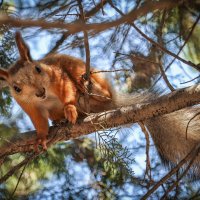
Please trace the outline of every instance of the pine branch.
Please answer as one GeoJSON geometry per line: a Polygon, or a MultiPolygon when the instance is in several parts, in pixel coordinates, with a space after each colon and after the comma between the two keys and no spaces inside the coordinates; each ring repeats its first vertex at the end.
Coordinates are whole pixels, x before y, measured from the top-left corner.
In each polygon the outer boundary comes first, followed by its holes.
{"type": "MultiPolygon", "coordinates": [[[[200,100],[200,84],[198,84],[193,86],[175,91],[167,95],[162,96],[156,99],[157,100],[152,100],[146,103],[141,104],[137,104],[125,107],[122,107],[118,109],[90,115],[81,122],[79,122],[72,126],[68,124],[64,124],[61,126],[51,127],[49,133],[47,146],[49,146],[57,143],[57,142],[70,140],[76,138],[95,132],[132,123],[141,122],[145,122],[147,119],[165,114],[173,112],[180,109],[198,104],[200,100]]],[[[31,131],[24,134],[17,134],[16,137],[9,141],[9,145],[5,145],[0,148],[0,159],[6,158],[5,156],[21,152],[27,152],[32,151],[33,147],[34,140],[36,136],[35,131],[31,131]],[[32,143],[29,143],[31,139],[32,143]]],[[[142,95],[141,93],[141,98],[143,98],[142,95]]]]}

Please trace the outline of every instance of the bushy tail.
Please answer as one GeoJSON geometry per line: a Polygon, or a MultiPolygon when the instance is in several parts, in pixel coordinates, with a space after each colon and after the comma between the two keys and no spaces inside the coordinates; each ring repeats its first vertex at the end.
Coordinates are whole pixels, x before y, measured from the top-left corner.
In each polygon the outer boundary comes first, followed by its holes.
{"type": "Polygon", "coordinates": [[[123,94],[117,93],[117,95],[115,95],[114,94],[113,101],[115,105],[115,107],[128,106],[128,105],[141,104],[145,103],[149,101],[154,98],[155,98],[155,96],[153,97],[154,96],[150,93],[144,93],[128,94],[123,94]]]}
{"type": "MultiPolygon", "coordinates": [[[[187,108],[168,114],[162,116],[156,117],[146,120],[145,124],[149,131],[151,135],[163,163],[169,166],[173,166],[179,162],[191,151],[193,147],[199,143],[200,139],[200,116],[198,115],[190,122],[186,138],[186,130],[188,123],[200,110],[200,108],[196,107],[187,108]]],[[[121,94],[114,97],[114,102],[117,107],[122,106],[137,104],[144,103],[155,97],[156,96],[149,93],[145,93],[141,94],[127,95],[121,94]]],[[[190,170],[190,174],[193,179],[200,179],[200,154],[196,159],[190,170]]]]}
{"type": "MultiPolygon", "coordinates": [[[[200,140],[200,117],[199,115],[192,119],[200,110],[194,106],[193,108],[186,108],[172,113],[157,117],[152,118],[146,121],[146,125],[152,137],[156,147],[164,164],[171,166],[180,162],[194,147],[194,146],[198,144],[200,140]],[[188,123],[191,119],[187,133],[186,137],[186,131],[188,123]]],[[[188,174],[194,179],[200,179],[200,155],[197,156],[188,174]]]]}

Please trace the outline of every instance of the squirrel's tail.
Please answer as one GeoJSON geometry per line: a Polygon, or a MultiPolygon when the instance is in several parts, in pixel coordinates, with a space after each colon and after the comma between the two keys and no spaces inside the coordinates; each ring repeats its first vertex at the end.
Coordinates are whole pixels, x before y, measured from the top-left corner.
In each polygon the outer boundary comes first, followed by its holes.
{"type": "MultiPolygon", "coordinates": [[[[187,156],[190,151],[200,142],[200,116],[193,117],[200,111],[196,106],[192,108],[186,108],[172,113],[157,117],[152,118],[146,121],[146,125],[152,137],[156,147],[164,164],[171,166],[178,163],[187,156]],[[186,132],[187,126],[188,126],[188,130],[186,132]],[[188,124],[189,122],[189,127],[188,124]]],[[[189,175],[191,175],[193,179],[200,179],[200,155],[197,155],[195,160],[189,171],[189,175]]],[[[185,165],[183,168],[187,167],[185,165]]]]}
{"type": "MultiPolygon", "coordinates": [[[[154,117],[145,121],[145,124],[151,135],[163,163],[169,166],[173,166],[182,160],[194,147],[196,145],[200,142],[200,115],[195,116],[200,110],[198,107],[193,107],[191,108],[187,108],[168,114],[157,117],[154,117]],[[186,136],[186,131],[188,123],[191,119],[188,129],[186,136]]],[[[138,104],[147,102],[156,96],[148,93],[144,94],[124,95],[119,95],[115,97],[114,102],[116,106],[122,106],[138,104]]],[[[200,178],[200,155],[198,157],[198,154],[190,170],[190,174],[194,180],[200,178]]]]}
{"type": "Polygon", "coordinates": [[[115,93],[112,98],[113,102],[115,106],[113,107],[119,107],[131,105],[140,104],[146,103],[152,99],[154,99],[156,95],[153,96],[151,93],[142,93],[128,94],[124,94],[115,92],[115,93]]]}

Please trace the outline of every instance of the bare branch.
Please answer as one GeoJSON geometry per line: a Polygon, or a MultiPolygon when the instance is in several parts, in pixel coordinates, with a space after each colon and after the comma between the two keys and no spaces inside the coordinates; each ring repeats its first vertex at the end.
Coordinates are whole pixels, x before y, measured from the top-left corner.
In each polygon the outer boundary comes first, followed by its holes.
{"type": "MultiPolygon", "coordinates": [[[[199,144],[192,148],[192,149],[185,158],[184,158],[180,161],[176,167],[175,167],[166,175],[147,192],[141,199],[141,200],[145,200],[148,199],[148,198],[153,192],[157,190],[157,188],[163,184],[165,182],[173,175],[185,164],[189,161],[190,161],[186,169],[184,170],[187,172],[192,164],[195,158],[198,154],[200,147],[200,145],[199,144]]],[[[185,175],[185,173],[182,174],[185,175]]]]}
{"type": "Polygon", "coordinates": [[[193,81],[198,79],[199,77],[200,79],[200,75],[199,75],[194,78],[188,81],[182,82],[179,84],[184,84],[189,83],[193,81]]]}
{"type": "Polygon", "coordinates": [[[196,146],[194,149],[196,149],[196,153],[195,151],[193,155],[191,155],[190,161],[186,168],[174,183],[170,186],[161,199],[162,200],[166,199],[167,196],[169,192],[171,192],[178,184],[187,173],[194,162],[196,157],[197,156],[199,152],[199,147],[197,150],[196,146]]]}
{"type": "MultiPolygon", "coordinates": [[[[56,51],[68,37],[72,34],[73,34],[73,32],[67,31],[68,32],[64,32],[61,37],[56,43],[54,47],[52,47],[52,48],[47,55],[48,55],[56,51]]],[[[89,19],[89,18],[97,13],[107,2],[107,0],[102,0],[102,1],[89,11],[86,13],[85,14],[85,20],[89,19]]],[[[79,19],[74,22],[72,23],[76,23],[79,22],[79,19]]]]}
{"type": "MultiPolygon", "coordinates": [[[[175,91],[175,90],[168,79],[167,75],[166,74],[164,69],[163,68],[162,59],[163,55],[163,51],[161,54],[160,52],[158,58],[159,60],[159,64],[160,62],[159,66],[161,74],[166,84],[171,91],[175,91]]],[[[163,13],[161,20],[161,22],[158,29],[158,43],[162,45],[163,47],[163,42],[162,35],[165,21],[166,15],[166,10],[164,10],[163,13]]]]}
{"type": "Polygon", "coordinates": [[[146,141],[146,167],[144,179],[146,175],[147,175],[150,180],[149,182],[151,183],[155,181],[152,180],[151,171],[151,166],[149,153],[150,143],[149,134],[146,127],[145,128],[145,124],[142,122],[139,123],[139,124],[141,128],[143,133],[144,133],[146,141]]]}
{"type": "Polygon", "coordinates": [[[101,70],[95,71],[91,71],[90,74],[101,73],[109,73],[122,71],[126,72],[130,71],[129,72],[133,70],[129,69],[116,69],[114,70],[101,70]]]}
{"type": "Polygon", "coordinates": [[[11,168],[12,169],[8,171],[4,176],[0,178],[0,184],[2,184],[4,182],[18,170],[25,165],[30,161],[37,157],[39,155],[37,154],[32,154],[32,155],[25,158],[25,159],[15,166],[11,168]]]}
{"type": "MultiPolygon", "coordinates": [[[[191,28],[191,30],[188,34],[183,45],[181,47],[176,55],[178,56],[185,46],[189,40],[194,30],[200,19],[200,13],[199,15],[191,28]]],[[[165,69],[165,73],[166,72],[176,59],[178,57],[174,57],[172,61],[169,63],[165,69]]],[[[155,81],[154,85],[162,78],[160,77],[155,81]]],[[[183,82],[185,83],[180,83],[182,84],[187,83],[189,82],[183,82]]],[[[195,79],[190,80],[192,81],[195,79]]],[[[199,75],[198,76],[199,78],[199,75]]]]}
{"type": "Polygon", "coordinates": [[[186,139],[188,139],[188,133],[189,125],[192,120],[195,120],[193,119],[200,115],[200,112],[197,113],[188,121],[186,129],[186,139]]]}
{"type": "MultiPolygon", "coordinates": [[[[88,92],[84,94],[85,96],[85,104],[87,113],[90,113],[89,100],[89,94],[87,94],[91,92],[91,86],[92,88],[90,77],[90,51],[88,37],[88,32],[85,30],[83,31],[84,35],[84,44],[86,56],[86,71],[84,79],[86,80],[87,84],[87,90],[88,92]]],[[[77,0],[78,2],[81,18],[82,23],[85,24],[86,20],[85,19],[85,15],[82,4],[81,0],[77,0]]]]}
{"type": "Polygon", "coordinates": [[[22,176],[25,170],[28,163],[27,161],[24,165],[24,166],[21,172],[16,185],[10,197],[10,199],[12,199],[16,191],[22,176]]]}
{"type": "Polygon", "coordinates": [[[142,16],[146,15],[147,13],[152,12],[156,10],[169,9],[177,6],[182,3],[182,1],[174,2],[176,1],[162,0],[164,1],[154,2],[148,2],[144,4],[139,8],[135,10],[136,9],[134,9],[127,14],[120,18],[114,21],[103,23],[84,24],[80,22],[67,24],[58,21],[54,22],[48,22],[44,20],[38,19],[40,20],[21,19],[17,19],[6,15],[1,15],[0,18],[0,25],[7,24],[8,24],[13,27],[40,27],[46,29],[58,28],[59,29],[65,29],[71,32],[76,33],[82,31],[87,31],[91,30],[99,32],[113,27],[118,26],[124,23],[129,23],[137,19],[142,16]]]}
{"type": "MultiPolygon", "coordinates": [[[[135,28],[136,31],[140,34],[147,40],[151,43],[155,45],[158,48],[169,55],[170,55],[179,60],[187,65],[191,66],[197,70],[198,71],[200,71],[200,67],[199,66],[195,64],[190,61],[186,61],[186,60],[180,57],[172,52],[168,50],[158,43],[156,42],[141,31],[134,23],[127,21],[128,22],[129,22],[131,26],[135,28]]],[[[117,8],[111,3],[109,2],[112,7],[120,14],[123,16],[127,16],[125,15],[124,14],[124,13],[117,8]]]]}
{"type": "MultiPolygon", "coordinates": [[[[165,114],[170,113],[183,108],[198,104],[200,100],[200,84],[193,86],[175,91],[167,95],[162,96],[155,100],[149,101],[148,103],[138,104],[120,108],[119,109],[91,115],[83,120],[83,121],[72,126],[66,124],[60,127],[51,127],[49,133],[48,142],[47,147],[60,141],[64,141],[72,139],[94,132],[115,127],[120,126],[131,123],[135,123],[140,121],[144,121],[150,118],[165,114]]],[[[25,152],[32,151],[33,147],[30,143],[30,139],[33,143],[36,136],[34,131],[23,134],[18,134],[16,138],[11,142],[7,145],[1,147],[0,152],[0,158],[3,158],[8,155],[20,152],[25,152]],[[26,144],[29,143],[29,145],[26,144]]],[[[144,98],[142,94],[141,93],[141,98],[144,98]]]]}

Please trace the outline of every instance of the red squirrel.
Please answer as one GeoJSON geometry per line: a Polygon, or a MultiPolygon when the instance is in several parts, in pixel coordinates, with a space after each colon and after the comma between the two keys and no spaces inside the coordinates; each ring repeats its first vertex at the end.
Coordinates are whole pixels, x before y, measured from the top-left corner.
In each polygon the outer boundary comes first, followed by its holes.
{"type": "MultiPolygon", "coordinates": [[[[30,50],[22,38],[18,31],[16,34],[16,42],[20,56],[17,62],[7,70],[5,69],[0,69],[0,79],[6,81],[10,89],[12,95],[18,103],[28,115],[31,119],[37,131],[37,139],[35,143],[35,151],[38,151],[38,146],[42,145],[43,149],[47,149],[47,138],[49,126],[48,119],[58,121],[65,118],[73,124],[76,123],[78,117],[85,114],[86,110],[83,96],[87,93],[87,82],[83,79],[86,72],[85,63],[80,59],[65,55],[57,54],[50,55],[38,61],[34,61],[30,55],[30,50]]],[[[168,165],[172,164],[172,166],[182,160],[200,140],[200,131],[199,118],[197,117],[193,120],[188,132],[189,137],[185,138],[185,132],[188,122],[195,114],[199,112],[199,108],[187,108],[162,116],[156,117],[149,119],[144,122],[150,133],[161,158],[163,162],[168,165]]],[[[134,94],[130,96],[124,96],[119,93],[114,91],[105,77],[100,73],[92,73],[95,69],[91,69],[90,77],[92,86],[90,92],[89,99],[90,111],[94,113],[112,109],[120,106],[131,105],[146,101],[152,95],[134,94]]],[[[198,155],[190,171],[190,175],[195,178],[200,178],[200,155],[198,155]]]]}
{"type": "MultiPolygon", "coordinates": [[[[86,72],[86,67],[84,62],[80,59],[65,55],[57,54],[50,55],[38,61],[34,61],[31,57],[29,48],[22,38],[20,33],[18,31],[15,37],[20,57],[16,63],[7,70],[4,69],[0,69],[0,78],[6,81],[10,88],[11,94],[17,102],[28,115],[30,118],[37,132],[37,140],[35,146],[36,152],[38,149],[38,145],[42,145],[43,149],[47,149],[46,144],[49,126],[48,123],[48,119],[58,121],[65,118],[73,124],[75,124],[79,115],[84,114],[85,110],[85,106],[83,101],[80,97],[84,95],[87,91],[87,87],[84,82],[84,76],[86,72]]],[[[90,77],[92,86],[91,91],[91,95],[89,99],[90,108],[91,112],[97,112],[104,111],[111,101],[112,95],[110,86],[105,78],[99,73],[91,73],[90,77]]]]}

